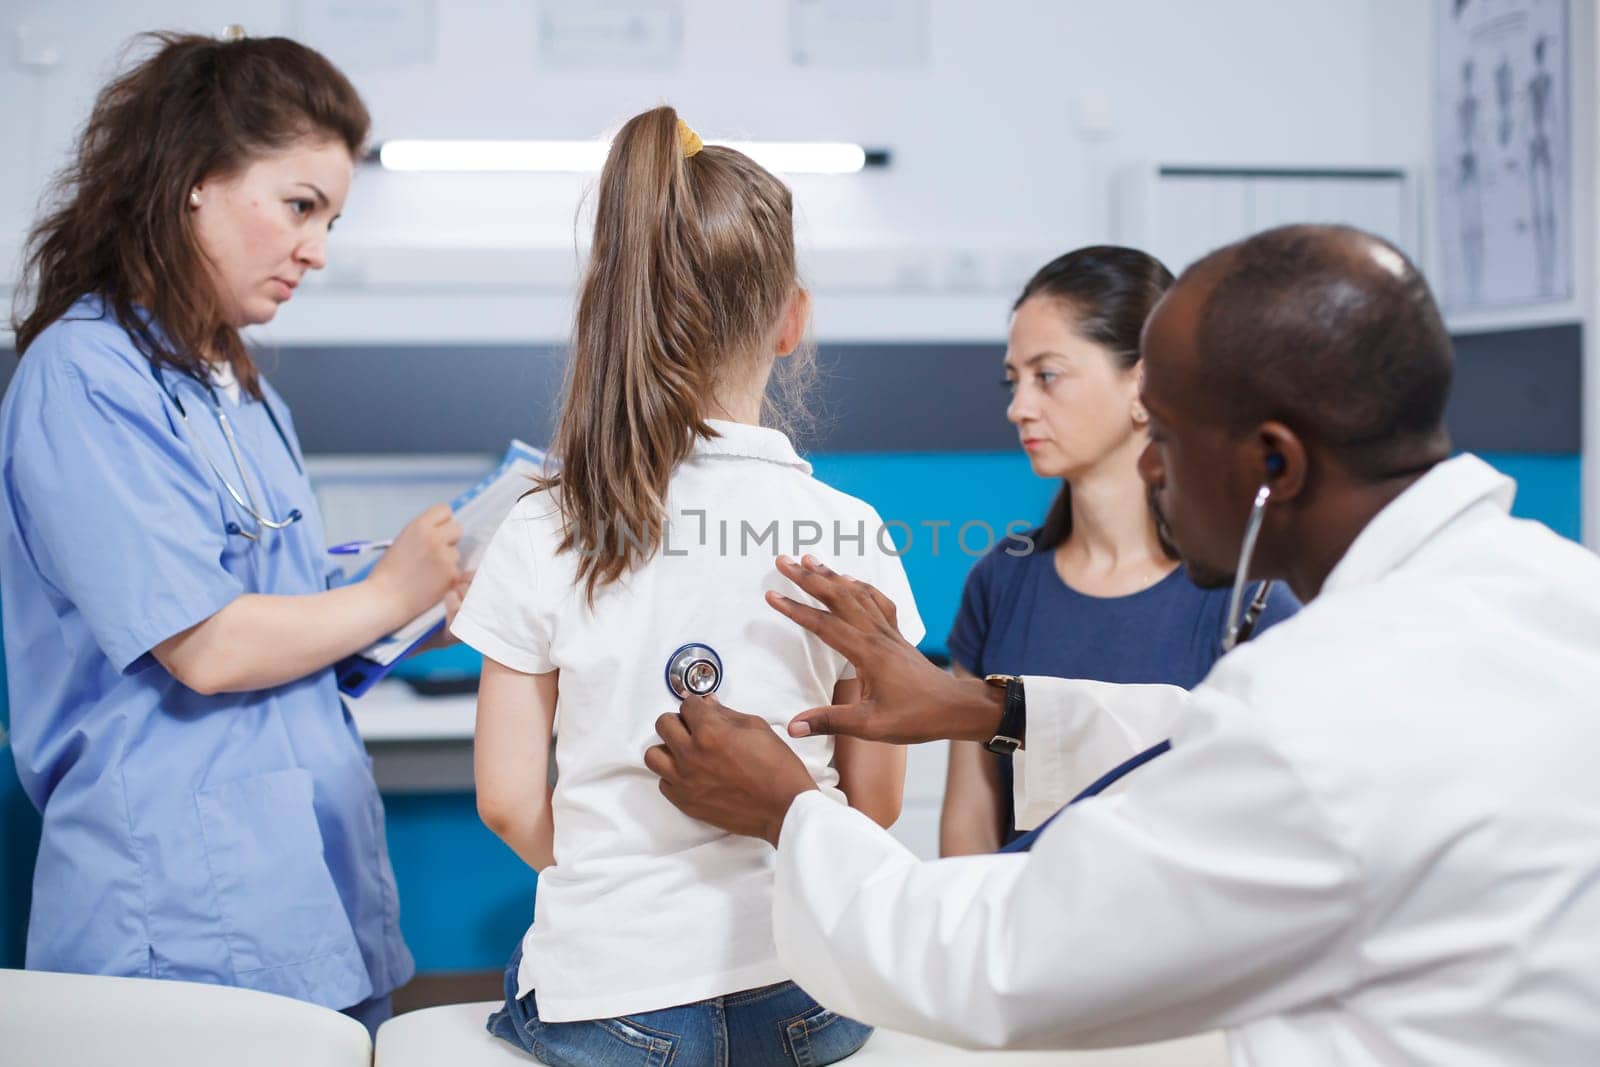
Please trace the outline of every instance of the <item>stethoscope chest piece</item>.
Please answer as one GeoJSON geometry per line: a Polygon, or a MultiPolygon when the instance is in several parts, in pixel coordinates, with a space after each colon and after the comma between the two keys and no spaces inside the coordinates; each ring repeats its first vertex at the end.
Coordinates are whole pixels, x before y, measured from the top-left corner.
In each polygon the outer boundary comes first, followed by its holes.
{"type": "Polygon", "coordinates": [[[716,652],[706,644],[692,643],[681,646],[668,658],[666,669],[666,682],[671,692],[681,700],[693,695],[705,696],[716,691],[720,685],[723,675],[722,661],[716,652]]]}

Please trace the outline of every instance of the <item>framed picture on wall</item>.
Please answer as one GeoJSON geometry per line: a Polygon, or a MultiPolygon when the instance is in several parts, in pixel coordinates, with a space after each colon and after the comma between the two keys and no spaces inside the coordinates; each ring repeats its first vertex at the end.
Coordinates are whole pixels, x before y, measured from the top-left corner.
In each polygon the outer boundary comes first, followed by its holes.
{"type": "Polygon", "coordinates": [[[1442,255],[1440,277],[1447,307],[1456,310],[1567,301],[1573,297],[1571,181],[1571,131],[1568,0],[1436,0],[1435,139],[1436,221],[1442,255]]]}

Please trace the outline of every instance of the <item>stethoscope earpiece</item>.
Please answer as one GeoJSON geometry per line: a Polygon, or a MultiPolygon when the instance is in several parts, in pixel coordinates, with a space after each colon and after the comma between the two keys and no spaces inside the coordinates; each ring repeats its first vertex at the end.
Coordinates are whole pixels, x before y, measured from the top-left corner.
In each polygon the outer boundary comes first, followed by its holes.
{"type": "Polygon", "coordinates": [[[667,662],[665,675],[668,689],[681,700],[693,695],[706,696],[719,689],[723,674],[722,662],[716,651],[704,644],[691,643],[682,646],[672,653],[667,662]]]}

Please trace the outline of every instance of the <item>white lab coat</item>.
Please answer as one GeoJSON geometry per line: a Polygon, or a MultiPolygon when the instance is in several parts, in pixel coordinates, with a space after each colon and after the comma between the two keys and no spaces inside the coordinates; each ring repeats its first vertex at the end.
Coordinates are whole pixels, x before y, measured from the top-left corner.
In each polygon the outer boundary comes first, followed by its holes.
{"type": "MultiPolygon", "coordinates": [[[[1058,678],[1025,679],[1024,687],[1028,697],[1028,743],[1039,758],[1031,761],[1024,749],[1014,754],[1014,803],[1016,828],[1024,831],[1039,826],[1099,778],[1134,755],[1171,736],[1191,696],[1186,689],[1164,684],[1120,684],[1079,680],[1063,686],[1058,678]]],[[[1112,783],[1104,793],[1121,793],[1132,779],[1131,774],[1112,783]]]]}
{"type": "Polygon", "coordinates": [[[1066,1047],[1140,1043],[1224,1026],[1235,1064],[1314,1066],[1328,1064],[1556,1065],[1600,1062],[1600,558],[1536,525],[1507,516],[1513,485],[1470,455],[1439,465],[1373,519],[1304,610],[1223,659],[1178,710],[1173,692],[1132,686],[1116,718],[1091,721],[1116,704],[1114,687],[1029,678],[1028,788],[1070,797],[1076,769],[1043,739],[1122,736],[1129,752],[1143,746],[1149,725],[1172,726],[1173,751],[1131,775],[1123,792],[1082,803],[1049,826],[1030,854],[920,862],[868,819],[816,792],[797,799],[781,831],[774,916],[779,953],[796,981],[827,1006],[871,1023],[976,1047],[1066,1047]]]}

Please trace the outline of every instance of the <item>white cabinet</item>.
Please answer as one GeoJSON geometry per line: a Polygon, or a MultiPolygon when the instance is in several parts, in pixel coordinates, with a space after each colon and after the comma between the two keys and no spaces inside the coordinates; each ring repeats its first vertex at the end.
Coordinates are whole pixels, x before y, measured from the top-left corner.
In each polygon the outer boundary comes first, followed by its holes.
{"type": "Polygon", "coordinates": [[[1416,260],[1418,212],[1413,201],[1412,183],[1399,169],[1335,168],[1214,167],[1142,164],[1127,171],[1118,184],[1115,216],[1118,242],[1151,251],[1177,273],[1211,250],[1271,227],[1295,223],[1339,223],[1355,226],[1388,239],[1416,260]]]}

